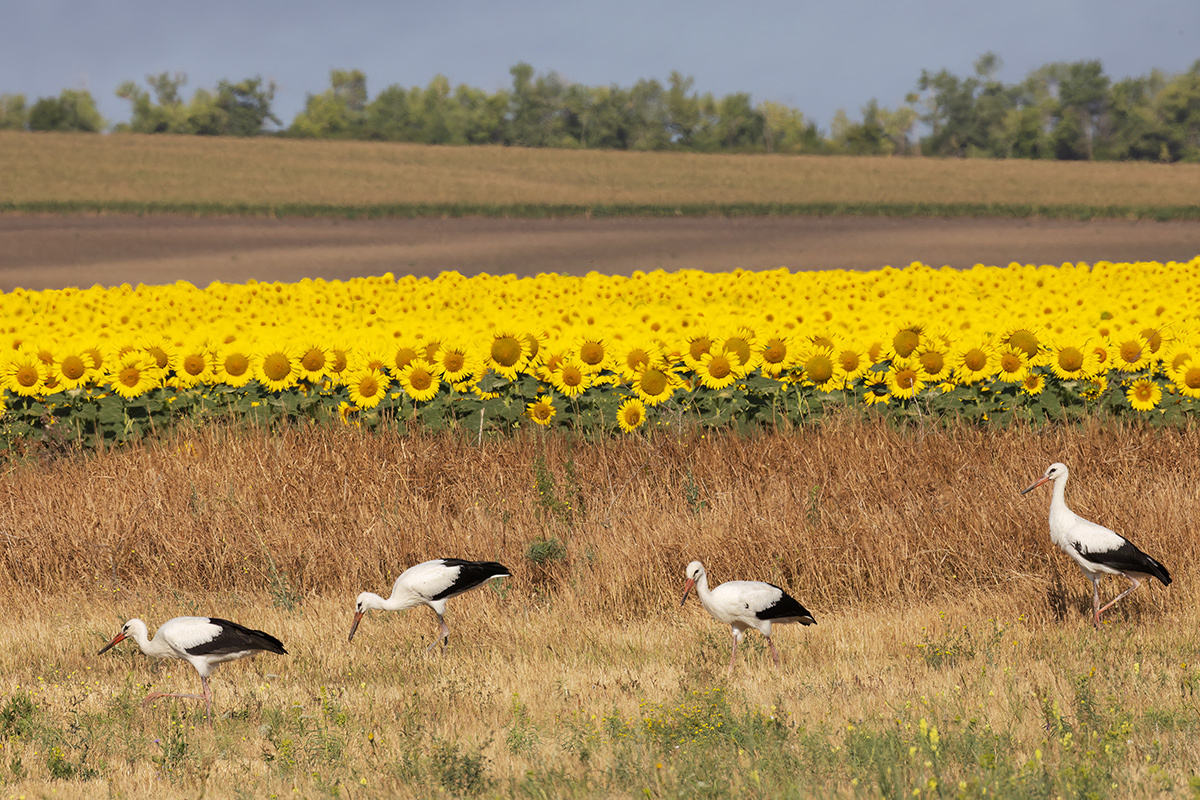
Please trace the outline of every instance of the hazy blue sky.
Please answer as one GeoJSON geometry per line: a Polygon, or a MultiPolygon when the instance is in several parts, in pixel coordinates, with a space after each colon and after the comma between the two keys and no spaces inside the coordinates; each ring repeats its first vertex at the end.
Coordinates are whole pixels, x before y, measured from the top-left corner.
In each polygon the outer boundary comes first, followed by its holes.
{"type": "Polygon", "coordinates": [[[1110,78],[1145,75],[1155,67],[1170,73],[1186,71],[1200,56],[1200,0],[1055,0],[863,2],[859,0],[758,0],[748,3],[702,0],[611,0],[576,3],[551,0],[405,2],[381,0],[318,2],[310,0],[210,0],[184,3],[161,0],[16,0],[0,5],[0,93],[24,93],[30,101],[69,88],[89,88],[109,123],[129,120],[129,104],[113,95],[120,82],[164,71],[187,73],[186,99],[198,88],[259,75],[278,84],[275,111],[286,125],[303,106],[306,94],[325,90],[331,68],[359,68],[367,75],[370,97],[391,84],[426,86],[436,74],[491,92],[511,86],[510,67],[521,60],[580,84],[630,86],[640,78],[666,80],[672,69],[695,78],[694,90],[719,96],[740,91],[797,108],[826,131],[838,107],[854,118],[870,98],[894,108],[914,89],[922,68],[968,76],[977,57],[990,49],[1004,60],[999,78],[1011,84],[1047,62],[1100,59],[1110,78]]]}

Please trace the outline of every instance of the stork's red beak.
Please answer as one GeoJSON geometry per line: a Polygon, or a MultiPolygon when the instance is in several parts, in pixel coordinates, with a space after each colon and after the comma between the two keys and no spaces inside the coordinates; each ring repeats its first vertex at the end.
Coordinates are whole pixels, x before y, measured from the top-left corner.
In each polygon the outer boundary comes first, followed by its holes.
{"type": "Polygon", "coordinates": [[[348,641],[352,642],[354,636],[361,620],[364,616],[364,612],[356,612],[353,621],[349,634],[348,641]]]}
{"type": "Polygon", "coordinates": [[[685,603],[688,596],[695,583],[694,579],[688,578],[685,584],[685,592],[681,601],[681,606],[685,603]]]}
{"type": "Polygon", "coordinates": [[[125,631],[116,635],[108,644],[98,651],[97,655],[101,655],[117,644],[127,638],[125,631]]]}
{"type": "Polygon", "coordinates": [[[1049,481],[1051,479],[1045,476],[1043,476],[1037,480],[1027,487],[1019,493],[1023,495],[1031,491],[1041,485],[1049,481]]]}

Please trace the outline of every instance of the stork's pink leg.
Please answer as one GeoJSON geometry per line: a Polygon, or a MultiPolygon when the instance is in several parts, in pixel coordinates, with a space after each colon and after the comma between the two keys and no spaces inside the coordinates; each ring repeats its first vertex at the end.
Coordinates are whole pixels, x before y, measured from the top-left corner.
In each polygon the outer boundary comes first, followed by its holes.
{"type": "Polygon", "coordinates": [[[780,659],[776,650],[773,644],[772,638],[769,635],[766,639],[771,654],[775,664],[778,667],[780,664],[780,659]]]}
{"type": "MultiPolygon", "coordinates": [[[[1127,579],[1131,582],[1131,586],[1124,592],[1119,595],[1106,605],[1098,610],[1096,614],[1097,624],[1101,613],[1114,606],[1120,600],[1140,586],[1140,582],[1136,579],[1130,576],[1126,575],[1127,579]]],[[[1097,603],[1098,606],[1098,598],[1097,603]]]]}
{"type": "Polygon", "coordinates": [[[442,646],[443,653],[448,645],[448,639],[450,631],[442,616],[438,614],[439,624],[439,633],[437,638],[427,649],[427,651],[432,649],[440,643],[442,646]]]}
{"type": "Polygon", "coordinates": [[[729,663],[728,674],[732,676],[734,667],[734,663],[739,640],[737,636],[735,636],[733,642],[731,657],[729,663]]]}
{"type": "Polygon", "coordinates": [[[1098,579],[1093,577],[1092,579],[1093,587],[1093,609],[1094,613],[1093,620],[1094,627],[1098,628],[1100,624],[1100,615],[1101,611],[1100,606],[1100,602],[1098,588],[1098,579]]]}

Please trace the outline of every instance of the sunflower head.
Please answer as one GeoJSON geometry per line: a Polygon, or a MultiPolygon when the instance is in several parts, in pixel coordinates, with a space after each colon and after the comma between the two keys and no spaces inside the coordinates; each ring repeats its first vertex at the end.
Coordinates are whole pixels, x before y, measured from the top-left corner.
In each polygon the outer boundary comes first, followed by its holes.
{"type": "Polygon", "coordinates": [[[1150,411],[1158,406],[1162,398],[1162,390],[1158,383],[1149,379],[1139,379],[1130,383],[1126,391],[1126,396],[1132,408],[1138,411],[1150,411]]]}
{"type": "Polygon", "coordinates": [[[546,427],[550,425],[557,410],[553,403],[552,398],[545,396],[539,396],[537,400],[528,404],[525,415],[535,423],[540,426],[546,427]]]}
{"type": "Polygon", "coordinates": [[[701,384],[710,389],[721,389],[732,385],[737,379],[737,365],[734,361],[736,357],[720,350],[704,354],[696,370],[701,384]]]}
{"type": "Polygon", "coordinates": [[[147,352],[134,350],[121,355],[110,368],[109,382],[113,391],[127,399],[139,396],[161,385],[164,372],[153,355],[147,352]]]}
{"type": "Polygon", "coordinates": [[[624,401],[618,409],[618,425],[623,432],[629,433],[642,426],[646,420],[646,411],[644,403],[639,398],[631,398],[624,401]]]}
{"type": "Polygon", "coordinates": [[[347,376],[346,383],[351,403],[359,408],[365,409],[375,408],[385,398],[390,382],[388,375],[382,370],[370,368],[359,370],[347,376]]]}
{"type": "Polygon", "coordinates": [[[401,371],[398,377],[398,382],[408,396],[417,401],[427,401],[435,397],[440,389],[441,383],[435,367],[423,359],[418,358],[411,361],[401,371]]]}
{"type": "Polygon", "coordinates": [[[576,397],[581,394],[592,385],[593,379],[592,373],[576,360],[572,358],[561,361],[558,369],[551,374],[551,382],[555,389],[566,397],[576,397]]]}

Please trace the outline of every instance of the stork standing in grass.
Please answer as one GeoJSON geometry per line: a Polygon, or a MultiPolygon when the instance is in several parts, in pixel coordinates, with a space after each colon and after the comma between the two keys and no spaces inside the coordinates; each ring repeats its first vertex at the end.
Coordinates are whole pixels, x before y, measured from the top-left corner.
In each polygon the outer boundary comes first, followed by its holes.
{"type": "Polygon", "coordinates": [[[422,562],[407,569],[395,581],[390,598],[385,598],[370,592],[363,592],[357,597],[355,616],[348,636],[351,642],[364,615],[371,609],[391,611],[403,610],[422,605],[430,607],[437,615],[439,622],[439,636],[427,649],[431,649],[441,641],[443,649],[448,645],[449,629],[444,619],[447,601],[491,580],[512,575],[507,568],[496,562],[473,561],[441,558],[422,562]]]}
{"type": "Polygon", "coordinates": [[[687,566],[685,589],[681,607],[694,586],[703,606],[714,618],[731,626],[733,644],[728,673],[732,675],[738,645],[747,629],[754,628],[765,636],[773,661],[778,667],[780,660],[771,638],[773,623],[798,623],[809,625],[817,623],[810,612],[781,588],[772,584],[755,581],[729,581],[709,590],[706,571],[700,561],[693,561],[687,566]]]}
{"type": "Polygon", "coordinates": [[[1053,491],[1049,514],[1050,539],[1072,557],[1093,585],[1093,624],[1099,628],[1101,614],[1140,586],[1139,578],[1155,577],[1166,587],[1172,580],[1167,568],[1122,536],[1107,528],[1082,518],[1070,510],[1065,502],[1065,488],[1069,473],[1066,465],[1057,462],[1050,465],[1043,476],[1021,491],[1023,495],[1048,482],[1053,482],[1053,491]],[[1124,576],[1132,585],[1105,606],[1101,607],[1098,586],[1099,580],[1104,574],[1124,576]]]}
{"type": "Polygon", "coordinates": [[[208,678],[219,664],[261,652],[287,653],[281,641],[268,633],[248,628],[224,619],[205,617],[176,617],[162,624],[151,640],[145,622],[137,618],[129,619],[114,638],[97,653],[101,655],[126,638],[134,639],[143,654],[154,657],[180,659],[188,662],[196,669],[201,678],[203,691],[202,695],[155,692],[148,695],[143,702],[144,707],[160,697],[173,697],[205,700],[205,718],[211,721],[212,696],[208,678]]]}

